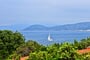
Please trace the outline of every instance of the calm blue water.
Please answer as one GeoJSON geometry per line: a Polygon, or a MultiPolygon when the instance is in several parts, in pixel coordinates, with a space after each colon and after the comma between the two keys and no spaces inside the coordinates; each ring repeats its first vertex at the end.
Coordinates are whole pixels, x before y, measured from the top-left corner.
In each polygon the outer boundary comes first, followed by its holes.
{"type": "Polygon", "coordinates": [[[20,32],[25,36],[26,40],[32,40],[36,41],[41,44],[46,45],[54,43],[68,42],[72,42],[76,39],[79,41],[84,38],[90,37],[90,31],[86,32],[88,31],[69,31],[65,30],[67,31],[63,30],[65,31],[41,31],[43,32],[37,31],[36,32],[24,31],[20,32]],[[48,41],[48,37],[49,33],[50,35],[53,40],[54,41],[48,41]]]}

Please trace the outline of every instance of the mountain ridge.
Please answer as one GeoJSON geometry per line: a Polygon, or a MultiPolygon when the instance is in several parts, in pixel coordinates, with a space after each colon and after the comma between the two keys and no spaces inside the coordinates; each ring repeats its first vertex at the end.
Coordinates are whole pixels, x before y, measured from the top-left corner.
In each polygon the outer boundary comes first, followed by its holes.
{"type": "Polygon", "coordinates": [[[53,31],[66,30],[90,30],[90,22],[82,22],[80,23],[70,24],[60,25],[49,27],[42,25],[32,25],[22,30],[27,31],[47,31],[52,30],[53,31]]]}

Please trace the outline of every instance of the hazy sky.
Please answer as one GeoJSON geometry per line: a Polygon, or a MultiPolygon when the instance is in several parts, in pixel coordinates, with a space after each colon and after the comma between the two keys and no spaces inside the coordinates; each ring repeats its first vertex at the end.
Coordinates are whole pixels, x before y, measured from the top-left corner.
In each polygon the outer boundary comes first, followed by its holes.
{"type": "Polygon", "coordinates": [[[70,23],[85,22],[90,22],[90,0],[0,0],[0,24],[36,24],[51,25],[57,25],[70,23]]]}

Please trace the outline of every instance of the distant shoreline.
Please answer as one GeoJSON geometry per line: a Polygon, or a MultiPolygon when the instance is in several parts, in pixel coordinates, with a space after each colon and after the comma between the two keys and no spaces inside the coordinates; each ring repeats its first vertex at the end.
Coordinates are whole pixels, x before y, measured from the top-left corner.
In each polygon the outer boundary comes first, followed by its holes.
{"type": "Polygon", "coordinates": [[[87,32],[90,32],[90,30],[62,30],[56,31],[50,30],[52,31],[20,31],[23,32],[55,32],[66,31],[78,31],[85,32],[83,31],[87,32]]]}

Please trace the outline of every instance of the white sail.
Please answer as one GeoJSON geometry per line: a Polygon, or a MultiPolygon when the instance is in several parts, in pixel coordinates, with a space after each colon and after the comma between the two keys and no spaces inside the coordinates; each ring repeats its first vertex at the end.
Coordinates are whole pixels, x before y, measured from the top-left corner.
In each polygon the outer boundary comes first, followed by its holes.
{"type": "Polygon", "coordinates": [[[50,35],[49,33],[48,37],[48,41],[53,41],[53,40],[50,35]]]}

